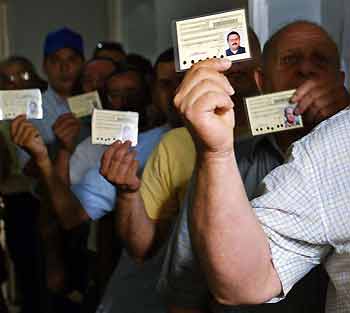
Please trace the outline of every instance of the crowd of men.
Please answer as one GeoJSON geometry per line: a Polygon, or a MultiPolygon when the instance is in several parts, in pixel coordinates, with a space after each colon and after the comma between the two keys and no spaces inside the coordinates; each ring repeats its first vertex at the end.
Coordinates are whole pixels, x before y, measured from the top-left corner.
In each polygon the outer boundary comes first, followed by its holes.
{"type": "MultiPolygon", "coordinates": [[[[184,74],[175,72],[174,50],[170,48],[159,55],[154,65],[142,56],[127,54],[118,42],[98,42],[92,57],[86,61],[82,36],[70,29],[63,28],[47,34],[44,44],[43,67],[47,82],[39,77],[30,61],[23,57],[11,56],[0,64],[1,89],[9,90],[39,88],[42,92],[44,119],[30,121],[24,116],[1,122],[0,207],[5,221],[8,252],[14,264],[23,313],[97,312],[102,313],[152,312],[191,313],[204,312],[350,312],[350,228],[348,224],[350,216],[350,138],[349,94],[345,86],[338,49],[333,40],[321,26],[305,21],[297,21],[283,27],[270,38],[261,52],[259,40],[253,30],[248,30],[252,59],[234,64],[225,59],[212,59],[199,62],[184,74]],[[104,109],[139,112],[138,145],[133,149],[130,141],[117,141],[110,146],[93,145],[91,141],[91,117],[78,118],[70,111],[67,101],[69,97],[97,90],[104,109]],[[293,89],[297,89],[290,101],[296,105],[293,113],[303,118],[304,128],[272,134],[251,137],[244,107],[246,97],[293,89]]],[[[0,280],[6,280],[6,271],[0,268],[0,280]]],[[[5,257],[0,252],[0,265],[5,257]]],[[[5,312],[7,304],[0,300],[5,312]]]]}

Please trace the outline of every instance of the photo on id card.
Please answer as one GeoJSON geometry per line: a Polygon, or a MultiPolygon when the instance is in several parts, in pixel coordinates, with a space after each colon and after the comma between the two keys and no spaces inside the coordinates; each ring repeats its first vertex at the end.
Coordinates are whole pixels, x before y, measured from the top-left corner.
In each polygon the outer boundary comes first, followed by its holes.
{"type": "Polygon", "coordinates": [[[295,90],[288,90],[290,91],[285,91],[252,97],[245,98],[246,110],[250,126],[251,132],[253,136],[260,135],[294,129],[303,127],[303,123],[301,115],[295,115],[295,110],[296,104],[291,103],[290,100],[295,93],[295,90]]]}
{"type": "Polygon", "coordinates": [[[179,72],[187,70],[194,64],[200,61],[213,58],[225,58],[235,62],[251,59],[251,53],[248,32],[246,12],[245,9],[235,9],[235,10],[178,20],[173,21],[172,26],[173,41],[175,49],[175,58],[176,70],[179,72]]]}

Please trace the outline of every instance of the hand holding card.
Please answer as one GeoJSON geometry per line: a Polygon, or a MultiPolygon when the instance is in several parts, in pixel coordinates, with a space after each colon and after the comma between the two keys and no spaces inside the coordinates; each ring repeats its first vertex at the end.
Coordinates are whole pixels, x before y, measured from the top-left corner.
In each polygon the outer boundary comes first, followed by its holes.
{"type": "Polygon", "coordinates": [[[94,90],[94,92],[87,93],[80,95],[68,98],[68,102],[71,112],[78,118],[86,116],[90,116],[95,108],[98,109],[102,109],[102,107],[98,92],[94,90]]]}
{"type": "Polygon", "coordinates": [[[4,91],[0,91],[0,120],[13,119],[20,115],[26,115],[27,119],[43,119],[42,98],[41,93],[39,89],[27,89],[25,90],[18,90],[4,91]]]}
{"type": "Polygon", "coordinates": [[[295,115],[295,109],[296,105],[291,103],[291,99],[295,93],[295,89],[294,90],[286,91],[268,94],[260,96],[246,98],[245,100],[251,131],[253,136],[276,132],[303,127],[303,123],[301,115],[295,115]]]}

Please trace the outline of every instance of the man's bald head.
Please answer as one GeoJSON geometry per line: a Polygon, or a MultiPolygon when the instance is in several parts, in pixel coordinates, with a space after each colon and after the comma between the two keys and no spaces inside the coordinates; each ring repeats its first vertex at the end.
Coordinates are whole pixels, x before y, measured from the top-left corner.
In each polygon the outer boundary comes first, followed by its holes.
{"type": "Polygon", "coordinates": [[[308,35],[315,31],[324,36],[325,40],[327,40],[329,44],[329,49],[334,52],[334,64],[339,70],[340,66],[340,60],[339,51],[336,44],[326,30],[319,25],[315,23],[308,21],[295,21],[283,27],[271,36],[269,40],[265,43],[264,48],[262,54],[262,62],[264,67],[268,66],[270,61],[276,58],[278,51],[278,47],[281,41],[287,35],[293,33],[297,36],[305,36],[305,43],[307,45],[308,35]]]}
{"type": "Polygon", "coordinates": [[[301,85],[307,80],[327,77],[331,79],[338,79],[342,77],[340,69],[340,61],[338,49],[335,43],[327,32],[321,27],[314,23],[306,21],[298,21],[287,25],[275,33],[267,42],[264,47],[262,59],[262,73],[256,75],[258,86],[264,92],[274,92],[298,88],[301,85]]]}

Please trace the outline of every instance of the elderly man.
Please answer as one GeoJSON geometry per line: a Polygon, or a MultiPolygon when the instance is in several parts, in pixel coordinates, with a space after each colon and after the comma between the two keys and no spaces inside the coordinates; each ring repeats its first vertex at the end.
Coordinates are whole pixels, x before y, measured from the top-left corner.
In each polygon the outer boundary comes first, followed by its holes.
{"type": "MultiPolygon", "coordinates": [[[[214,300],[212,311],[219,313],[224,305],[254,304],[277,301],[285,297],[294,284],[322,261],[325,265],[331,279],[327,308],[328,312],[349,312],[350,302],[347,290],[349,271],[348,267],[350,250],[349,229],[344,222],[350,218],[349,178],[350,162],[348,151],[350,146],[348,133],[350,128],[349,110],[344,110],[321,124],[310,134],[293,144],[289,162],[278,168],[265,178],[263,195],[249,203],[235,160],[232,130],[234,123],[234,105],[230,98],[234,91],[221,73],[231,66],[224,60],[210,60],[197,65],[188,72],[175,99],[176,106],[189,123],[196,143],[198,164],[194,179],[196,183],[190,194],[189,224],[192,246],[214,300]]],[[[263,71],[256,74],[258,84],[265,93],[296,88],[296,92],[291,101],[298,104],[295,114],[302,114],[310,126],[318,122],[348,104],[349,98],[344,88],[344,75],[341,71],[337,47],[327,33],[319,26],[306,22],[295,22],[281,29],[267,43],[264,50],[263,71]]],[[[191,272],[187,267],[184,276],[188,276],[191,272]]]]}

